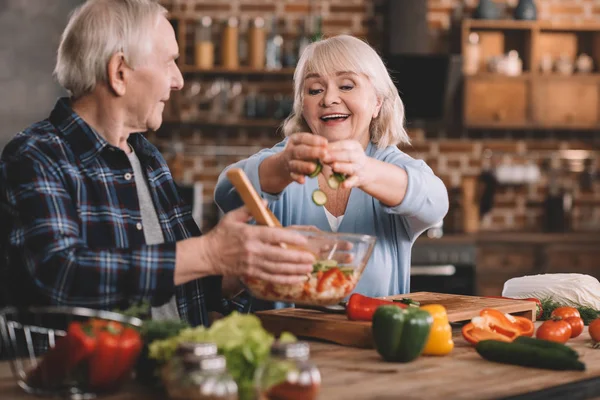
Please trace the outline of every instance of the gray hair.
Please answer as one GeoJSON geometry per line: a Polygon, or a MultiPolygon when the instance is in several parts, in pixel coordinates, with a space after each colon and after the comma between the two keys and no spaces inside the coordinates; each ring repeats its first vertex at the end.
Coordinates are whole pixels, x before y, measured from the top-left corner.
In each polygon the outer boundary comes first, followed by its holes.
{"type": "Polygon", "coordinates": [[[107,65],[110,59],[116,53],[122,50],[126,62],[133,68],[139,65],[151,50],[150,33],[158,21],[158,16],[167,14],[167,10],[154,0],[89,0],[74,10],[61,38],[54,74],[59,84],[69,92],[74,99],[92,91],[98,82],[107,82],[107,65]]]}
{"type": "Polygon", "coordinates": [[[348,71],[367,76],[374,88],[377,97],[382,103],[379,115],[371,121],[370,128],[371,141],[381,149],[391,145],[409,144],[410,140],[404,126],[405,117],[404,106],[397,89],[392,80],[382,60],[374,49],[362,40],[349,35],[339,35],[310,44],[302,53],[294,74],[294,100],[293,109],[290,115],[283,124],[283,130],[285,137],[297,132],[310,130],[302,115],[305,77],[309,74],[316,73],[322,76],[332,75],[340,71],[348,71]]]}

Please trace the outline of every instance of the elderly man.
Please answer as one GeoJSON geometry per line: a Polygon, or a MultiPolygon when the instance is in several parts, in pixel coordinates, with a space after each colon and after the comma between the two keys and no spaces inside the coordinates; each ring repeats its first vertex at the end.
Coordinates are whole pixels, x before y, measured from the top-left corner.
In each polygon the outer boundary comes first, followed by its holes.
{"type": "Polygon", "coordinates": [[[313,256],[307,252],[284,250],[280,244],[301,245],[306,242],[303,237],[288,230],[247,225],[250,215],[244,208],[232,211],[212,230],[202,237],[192,218],[190,207],[184,204],[164,159],[153,145],[139,133],[160,128],[164,106],[172,90],[182,89],[183,79],[176,63],[178,47],[173,29],[166,17],[166,10],[152,0],[89,0],[74,12],[62,36],[55,71],[56,79],[70,94],[69,98],[59,99],[49,117],[20,132],[5,148],[0,163],[0,213],[6,231],[4,244],[13,302],[19,305],[40,304],[83,306],[110,310],[143,300],[152,300],[154,318],[182,318],[193,325],[208,324],[207,313],[212,310],[222,311],[222,281],[234,280],[243,275],[279,282],[298,282],[312,269],[313,256]]]}

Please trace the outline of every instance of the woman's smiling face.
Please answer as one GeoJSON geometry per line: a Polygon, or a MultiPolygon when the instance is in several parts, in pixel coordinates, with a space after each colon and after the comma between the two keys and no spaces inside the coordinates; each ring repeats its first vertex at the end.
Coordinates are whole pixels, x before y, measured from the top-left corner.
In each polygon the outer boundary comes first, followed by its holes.
{"type": "Polygon", "coordinates": [[[372,119],[378,116],[381,104],[376,95],[375,90],[369,79],[365,75],[347,71],[339,71],[334,74],[328,75],[321,75],[314,73],[308,73],[304,80],[302,114],[312,133],[325,137],[331,142],[352,139],[360,142],[366,146],[370,138],[369,128],[372,119]]]}

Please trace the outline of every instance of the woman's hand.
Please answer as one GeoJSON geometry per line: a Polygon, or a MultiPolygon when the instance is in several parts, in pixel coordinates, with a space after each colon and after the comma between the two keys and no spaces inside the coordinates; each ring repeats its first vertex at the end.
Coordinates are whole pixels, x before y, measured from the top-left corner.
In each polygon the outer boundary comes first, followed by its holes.
{"type": "Polygon", "coordinates": [[[335,172],[345,175],[348,178],[339,186],[342,188],[349,188],[356,187],[360,188],[370,181],[368,177],[369,173],[367,165],[369,161],[369,157],[367,156],[363,147],[358,141],[352,140],[343,140],[327,144],[327,155],[322,159],[323,163],[328,165],[335,172]]]}
{"type": "Polygon", "coordinates": [[[316,167],[315,161],[322,159],[326,156],[328,140],[323,137],[310,133],[296,133],[290,135],[285,147],[281,155],[283,161],[286,169],[285,171],[293,181],[303,184],[305,183],[305,176],[313,173],[316,167]]]}

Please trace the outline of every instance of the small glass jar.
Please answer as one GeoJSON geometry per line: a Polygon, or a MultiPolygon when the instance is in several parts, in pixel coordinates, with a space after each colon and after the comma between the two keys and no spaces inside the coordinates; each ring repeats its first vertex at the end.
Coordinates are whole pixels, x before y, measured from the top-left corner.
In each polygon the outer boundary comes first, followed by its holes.
{"type": "Polygon", "coordinates": [[[202,358],[211,357],[217,355],[217,347],[215,343],[207,342],[184,342],[179,344],[175,354],[171,360],[162,368],[162,379],[170,398],[179,398],[179,383],[187,373],[184,361],[190,359],[198,361],[202,358]]]}
{"type": "Polygon", "coordinates": [[[182,359],[183,367],[183,371],[178,380],[172,383],[173,387],[169,394],[169,398],[180,400],[238,400],[238,388],[236,383],[227,370],[225,357],[218,355],[206,357],[199,357],[193,354],[189,354],[182,359]]]}
{"type": "Polygon", "coordinates": [[[254,379],[257,398],[261,400],[312,400],[317,398],[321,382],[321,376],[317,367],[309,360],[310,350],[308,343],[304,342],[287,343],[275,342],[271,348],[270,357],[256,370],[254,379]]]}

